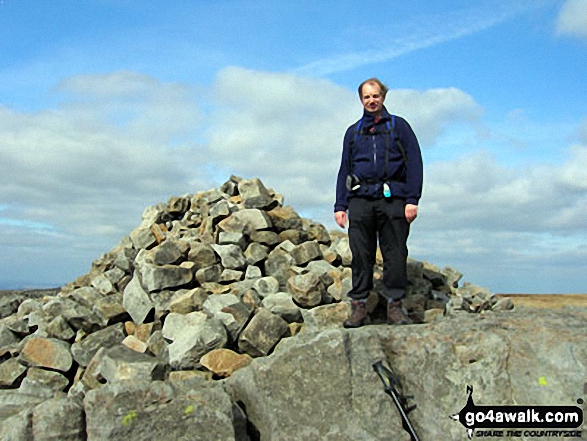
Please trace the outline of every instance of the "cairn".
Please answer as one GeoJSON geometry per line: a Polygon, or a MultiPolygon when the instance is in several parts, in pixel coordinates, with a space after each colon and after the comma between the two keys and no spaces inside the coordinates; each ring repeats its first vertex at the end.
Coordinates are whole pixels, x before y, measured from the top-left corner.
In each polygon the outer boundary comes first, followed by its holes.
{"type": "MultiPolygon", "coordinates": [[[[251,362],[253,358],[267,356],[281,340],[325,323],[339,327],[349,311],[347,295],[351,288],[351,255],[347,236],[340,232],[328,232],[323,225],[300,217],[291,206],[284,205],[283,196],[265,187],[259,179],[243,179],[233,176],[219,188],[170,199],[145,210],[140,225],[111,250],[94,261],[89,272],[62,287],[56,295],[24,299],[3,305],[0,321],[0,389],[17,389],[25,395],[40,397],[35,403],[65,395],[81,398],[89,391],[111,383],[129,379],[158,380],[196,376],[212,379],[226,377],[251,362]]],[[[513,308],[508,299],[499,299],[486,289],[468,283],[458,287],[463,274],[451,268],[440,269],[428,263],[410,260],[408,264],[409,292],[405,304],[411,317],[417,323],[441,320],[444,315],[513,308]]],[[[376,325],[383,307],[377,294],[381,287],[382,263],[379,255],[375,271],[375,288],[368,304],[376,325]]]]}

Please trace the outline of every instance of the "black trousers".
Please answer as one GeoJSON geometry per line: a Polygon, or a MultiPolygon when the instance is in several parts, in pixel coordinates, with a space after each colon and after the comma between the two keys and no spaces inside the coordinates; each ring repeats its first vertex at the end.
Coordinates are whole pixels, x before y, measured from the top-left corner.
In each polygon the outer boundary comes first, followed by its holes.
{"type": "Polygon", "coordinates": [[[352,197],[349,202],[348,216],[349,220],[349,241],[352,254],[352,289],[349,293],[349,297],[354,300],[366,299],[373,286],[373,269],[376,259],[377,242],[379,243],[383,259],[383,277],[384,291],[382,295],[388,299],[398,300],[406,296],[407,276],[407,259],[408,255],[407,242],[410,227],[405,217],[405,201],[397,198],[390,198],[370,199],[358,197],[352,197]]]}

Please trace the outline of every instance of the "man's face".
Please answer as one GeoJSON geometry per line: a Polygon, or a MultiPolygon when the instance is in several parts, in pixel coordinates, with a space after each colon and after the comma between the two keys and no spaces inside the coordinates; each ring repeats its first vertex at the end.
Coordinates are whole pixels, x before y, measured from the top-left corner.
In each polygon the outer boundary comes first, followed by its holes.
{"type": "Polygon", "coordinates": [[[363,86],[362,90],[362,94],[361,101],[366,111],[372,113],[379,114],[382,110],[384,99],[379,86],[375,83],[368,83],[363,86]]]}

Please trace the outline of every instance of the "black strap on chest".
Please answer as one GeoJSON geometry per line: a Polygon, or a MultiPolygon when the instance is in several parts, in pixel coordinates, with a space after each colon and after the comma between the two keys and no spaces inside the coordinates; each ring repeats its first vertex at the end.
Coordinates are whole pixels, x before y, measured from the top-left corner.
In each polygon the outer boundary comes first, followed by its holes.
{"type": "MultiPolygon", "coordinates": [[[[395,129],[395,124],[396,116],[391,114],[391,123],[386,120],[386,126],[387,130],[383,131],[365,131],[362,127],[363,119],[360,120],[356,127],[353,139],[351,140],[349,153],[350,157],[350,174],[353,175],[353,147],[360,135],[374,136],[380,134],[386,134],[390,135],[386,139],[385,159],[386,165],[386,171],[385,180],[387,180],[388,176],[389,153],[390,149],[389,141],[392,136],[395,144],[399,150],[403,160],[404,165],[407,169],[408,158],[402,143],[395,129]]],[[[372,183],[378,183],[376,181],[372,183]]]]}

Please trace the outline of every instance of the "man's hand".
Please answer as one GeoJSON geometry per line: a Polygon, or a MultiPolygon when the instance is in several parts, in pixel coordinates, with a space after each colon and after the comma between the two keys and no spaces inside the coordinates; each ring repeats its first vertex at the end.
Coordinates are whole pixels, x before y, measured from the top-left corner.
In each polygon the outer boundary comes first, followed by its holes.
{"type": "Polygon", "coordinates": [[[408,223],[412,223],[416,218],[418,213],[418,206],[416,205],[410,204],[406,204],[405,209],[405,216],[408,223]]]}
{"type": "Polygon", "coordinates": [[[335,212],[335,219],[336,223],[342,228],[345,228],[348,220],[347,213],[344,211],[337,211],[339,212],[335,212]]]}

